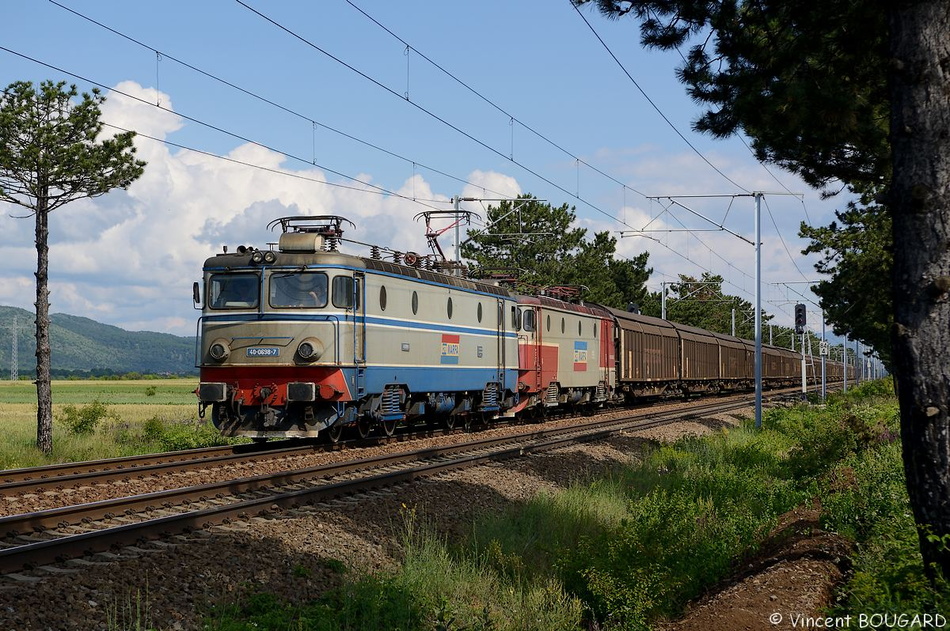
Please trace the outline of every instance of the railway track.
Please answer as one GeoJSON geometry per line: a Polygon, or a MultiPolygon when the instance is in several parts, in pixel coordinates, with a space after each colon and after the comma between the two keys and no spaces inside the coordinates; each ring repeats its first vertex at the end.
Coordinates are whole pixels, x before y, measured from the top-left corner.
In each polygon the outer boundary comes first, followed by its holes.
{"type": "Polygon", "coordinates": [[[59,464],[50,466],[0,471],[0,497],[7,497],[19,494],[53,492],[58,489],[87,485],[102,485],[137,477],[160,475],[237,463],[293,457],[325,450],[325,445],[288,440],[260,445],[223,446],[84,462],[59,464]]]}
{"type": "Polygon", "coordinates": [[[595,440],[623,431],[638,430],[749,406],[748,399],[692,403],[689,408],[645,413],[518,434],[478,439],[461,444],[409,451],[318,466],[111,499],[0,518],[0,573],[6,574],[104,552],[214,525],[307,504],[314,504],[345,495],[360,494],[457,469],[554,449],[576,442],[595,440]]]}
{"type": "Polygon", "coordinates": [[[315,441],[289,440],[215,447],[48,466],[0,471],[0,500],[7,500],[5,507],[0,501],[0,518],[16,509],[17,504],[35,503],[20,501],[24,498],[43,497],[43,504],[48,506],[57,505],[57,496],[62,498],[59,504],[65,504],[80,489],[111,489],[116,492],[121,492],[120,486],[138,482],[157,486],[182,484],[173,476],[220,469],[220,476],[230,479],[239,474],[240,468],[254,463],[269,462],[282,469],[305,467],[310,459],[351,449],[355,455],[359,449],[426,436],[435,436],[463,430],[418,430],[394,436],[341,442],[333,445],[315,441]]]}

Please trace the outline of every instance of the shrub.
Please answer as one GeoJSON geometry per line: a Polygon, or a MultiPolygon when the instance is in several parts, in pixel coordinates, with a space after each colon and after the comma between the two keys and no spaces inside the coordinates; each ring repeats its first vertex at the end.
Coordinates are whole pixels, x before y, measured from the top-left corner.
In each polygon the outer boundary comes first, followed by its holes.
{"type": "Polygon", "coordinates": [[[191,421],[167,421],[157,417],[151,417],[143,423],[143,436],[146,441],[155,445],[160,451],[175,451],[219,445],[230,444],[230,440],[222,436],[212,425],[201,422],[196,423],[191,421]]]}
{"type": "Polygon", "coordinates": [[[69,432],[75,435],[87,435],[93,433],[99,424],[106,419],[117,419],[118,415],[108,409],[108,407],[97,399],[91,403],[83,406],[66,405],[63,409],[59,421],[64,424],[69,432]]]}
{"type": "Polygon", "coordinates": [[[802,489],[785,475],[783,456],[794,441],[774,432],[757,432],[749,425],[701,438],[688,438],[655,449],[640,465],[617,471],[609,478],[536,498],[504,515],[476,525],[476,536],[482,556],[495,571],[513,581],[556,575],[567,592],[586,603],[590,628],[643,629],[659,617],[675,615],[686,602],[729,573],[737,559],[750,552],[779,515],[806,499],[810,489],[802,489]]]}
{"type": "Polygon", "coordinates": [[[822,493],[823,525],[855,539],[858,543],[853,558],[853,573],[839,596],[836,612],[845,615],[872,614],[886,612],[950,612],[950,584],[938,575],[933,585],[928,579],[920,555],[917,530],[909,504],[899,443],[894,443],[850,457],[841,467],[844,472],[837,477],[847,480],[847,484],[827,484],[822,493]]]}

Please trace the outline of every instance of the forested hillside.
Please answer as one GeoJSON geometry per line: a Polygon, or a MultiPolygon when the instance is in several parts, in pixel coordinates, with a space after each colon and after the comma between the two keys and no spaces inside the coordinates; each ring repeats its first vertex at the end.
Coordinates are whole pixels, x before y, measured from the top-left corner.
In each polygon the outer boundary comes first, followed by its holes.
{"type": "MultiPolygon", "coordinates": [[[[85,318],[66,314],[53,314],[51,331],[53,376],[121,374],[132,372],[147,374],[195,374],[194,359],[195,341],[193,337],[181,337],[165,333],[147,332],[133,332],[85,318]]],[[[20,376],[34,374],[35,368],[34,313],[14,307],[0,306],[0,378],[8,378],[11,371],[11,358],[13,351],[13,325],[16,320],[16,343],[17,365],[20,376]]]]}

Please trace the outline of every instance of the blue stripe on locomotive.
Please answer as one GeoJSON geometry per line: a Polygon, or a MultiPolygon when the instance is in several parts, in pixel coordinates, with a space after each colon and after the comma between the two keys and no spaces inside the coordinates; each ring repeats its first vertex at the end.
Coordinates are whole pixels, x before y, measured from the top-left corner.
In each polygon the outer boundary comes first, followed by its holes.
{"type": "MultiPolygon", "coordinates": [[[[270,312],[262,313],[240,313],[202,316],[201,321],[225,321],[229,322],[252,321],[277,321],[292,322],[315,321],[330,321],[334,320],[342,324],[354,325],[354,316],[341,313],[324,313],[314,314],[304,313],[294,314],[270,312]]],[[[477,335],[493,338],[497,337],[497,333],[494,329],[451,325],[446,323],[431,323],[373,316],[361,316],[356,317],[356,322],[364,321],[368,325],[377,325],[451,333],[477,335]]],[[[509,339],[517,339],[517,333],[512,331],[505,331],[503,337],[509,339]]]]}
{"type": "MultiPolygon", "coordinates": [[[[365,369],[364,390],[370,393],[379,393],[387,384],[405,384],[412,392],[480,392],[487,383],[499,381],[499,372],[496,368],[427,366],[414,367],[400,366],[373,366],[365,369]]],[[[513,391],[518,371],[513,368],[506,368],[500,372],[506,388],[513,391]]],[[[344,372],[355,374],[355,369],[348,369],[344,372]]],[[[348,378],[349,383],[354,383],[348,378]]]]}

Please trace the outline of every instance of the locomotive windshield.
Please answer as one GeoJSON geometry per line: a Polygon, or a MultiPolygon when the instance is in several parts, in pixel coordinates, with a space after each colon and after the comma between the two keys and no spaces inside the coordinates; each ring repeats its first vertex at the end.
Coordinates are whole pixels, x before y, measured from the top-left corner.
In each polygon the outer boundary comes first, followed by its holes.
{"type": "Polygon", "coordinates": [[[275,273],[270,276],[269,289],[269,303],[272,308],[321,308],[326,306],[328,280],[326,274],[314,272],[295,272],[291,273],[275,273]]]}
{"type": "Polygon", "coordinates": [[[209,280],[208,297],[208,303],[211,309],[240,309],[257,308],[259,303],[260,283],[260,276],[255,273],[232,273],[228,274],[212,274],[209,280]]]}

